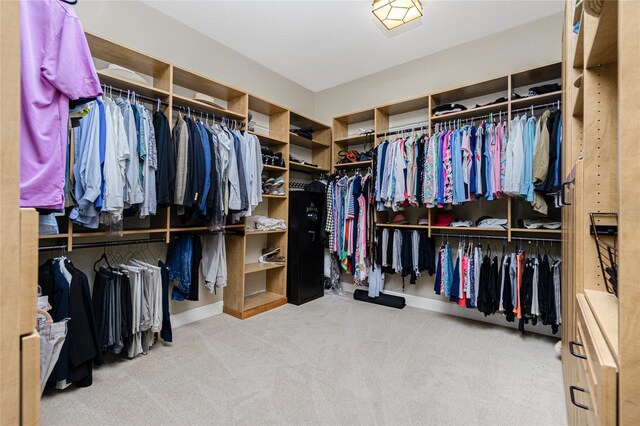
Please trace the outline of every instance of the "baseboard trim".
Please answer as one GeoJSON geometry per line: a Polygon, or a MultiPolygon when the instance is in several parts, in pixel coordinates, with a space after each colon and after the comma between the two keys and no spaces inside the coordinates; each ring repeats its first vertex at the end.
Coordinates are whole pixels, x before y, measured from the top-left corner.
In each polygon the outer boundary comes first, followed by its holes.
{"type": "Polygon", "coordinates": [[[187,324],[209,318],[223,313],[223,301],[218,302],[196,308],[176,314],[171,314],[171,323],[173,329],[187,324]]]}
{"type": "MultiPolygon", "coordinates": [[[[464,309],[455,304],[423,297],[385,290],[384,293],[405,298],[407,306],[469,319],[493,324],[517,330],[517,322],[510,323],[506,321],[502,315],[493,315],[485,317],[482,313],[474,309],[464,309]]],[[[539,334],[553,337],[560,338],[560,333],[553,335],[550,326],[539,325],[533,326],[530,324],[525,326],[526,332],[539,334]]],[[[358,288],[352,284],[342,282],[343,290],[352,293],[358,288]]]]}

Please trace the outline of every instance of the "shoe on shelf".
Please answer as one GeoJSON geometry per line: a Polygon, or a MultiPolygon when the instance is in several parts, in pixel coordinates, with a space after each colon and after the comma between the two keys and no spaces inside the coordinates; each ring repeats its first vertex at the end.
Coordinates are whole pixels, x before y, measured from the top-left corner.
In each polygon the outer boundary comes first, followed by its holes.
{"type": "Polygon", "coordinates": [[[374,133],[374,129],[367,129],[359,128],[358,131],[358,135],[366,135],[374,133]]]}
{"type": "Polygon", "coordinates": [[[275,189],[275,188],[270,190],[269,194],[272,195],[284,196],[285,194],[284,189],[282,187],[275,189]]]}
{"type": "Polygon", "coordinates": [[[275,178],[275,179],[273,182],[273,188],[276,189],[277,189],[283,186],[284,184],[284,180],[281,175],[275,178]]]}

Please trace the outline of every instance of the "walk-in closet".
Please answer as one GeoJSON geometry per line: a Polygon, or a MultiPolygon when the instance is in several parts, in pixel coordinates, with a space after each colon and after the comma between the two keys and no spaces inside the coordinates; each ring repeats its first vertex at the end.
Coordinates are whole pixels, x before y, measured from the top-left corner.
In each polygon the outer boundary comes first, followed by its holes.
{"type": "Polygon", "coordinates": [[[640,333],[636,326],[640,296],[633,267],[640,237],[637,144],[640,122],[640,0],[412,0],[320,1],[7,0],[0,3],[0,263],[0,425],[194,425],[198,424],[423,425],[636,425],[640,420],[640,333]]]}

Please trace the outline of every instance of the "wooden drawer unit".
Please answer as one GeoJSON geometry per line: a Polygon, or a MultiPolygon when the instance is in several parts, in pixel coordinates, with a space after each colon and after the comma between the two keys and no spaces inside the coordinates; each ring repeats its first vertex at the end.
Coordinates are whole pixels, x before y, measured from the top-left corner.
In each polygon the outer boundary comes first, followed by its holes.
{"type": "Polygon", "coordinates": [[[577,303],[576,342],[570,342],[570,350],[576,366],[578,384],[571,384],[568,391],[572,402],[576,409],[576,414],[574,418],[577,424],[602,425],[615,425],[617,421],[617,393],[618,369],[615,359],[599,326],[595,316],[587,300],[583,294],[577,294],[577,303]]]}

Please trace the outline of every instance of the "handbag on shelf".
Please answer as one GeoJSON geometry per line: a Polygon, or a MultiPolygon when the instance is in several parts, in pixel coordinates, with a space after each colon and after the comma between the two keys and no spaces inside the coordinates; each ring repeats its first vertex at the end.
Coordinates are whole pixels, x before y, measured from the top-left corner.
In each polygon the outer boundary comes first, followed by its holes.
{"type": "Polygon", "coordinates": [[[360,161],[360,156],[362,155],[355,150],[349,150],[347,151],[341,151],[337,154],[342,157],[338,162],[338,164],[345,164],[354,163],[360,161]]]}

